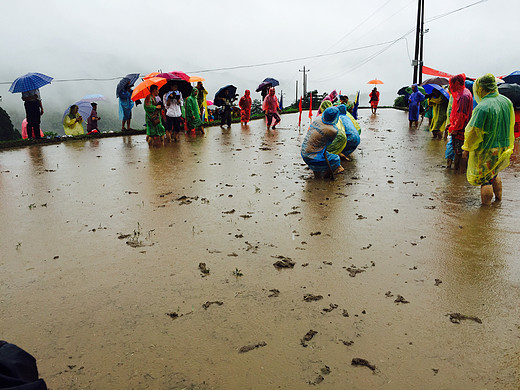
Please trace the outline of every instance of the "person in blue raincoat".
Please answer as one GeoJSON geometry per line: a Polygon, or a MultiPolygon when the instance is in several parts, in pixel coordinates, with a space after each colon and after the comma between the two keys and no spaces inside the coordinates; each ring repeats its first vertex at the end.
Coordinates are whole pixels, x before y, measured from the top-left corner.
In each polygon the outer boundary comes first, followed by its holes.
{"type": "Polygon", "coordinates": [[[132,93],[133,92],[131,88],[130,81],[121,91],[119,94],[119,117],[122,122],[122,126],[121,131],[132,130],[130,126],[132,115],[132,108],[134,107],[134,103],[131,99],[132,93]],[[127,126],[125,129],[125,122],[127,126]]]}
{"type": "Polygon", "coordinates": [[[420,106],[421,102],[425,100],[425,96],[418,89],[417,84],[412,84],[412,94],[408,97],[409,107],[409,126],[412,127],[413,125],[418,126],[418,122],[420,111],[420,106]]]}
{"type": "Polygon", "coordinates": [[[343,155],[345,159],[349,160],[348,156],[357,148],[360,143],[360,134],[358,130],[355,125],[355,120],[347,111],[347,107],[342,104],[337,107],[340,113],[339,120],[343,125],[347,137],[347,141],[346,145],[342,151],[340,156],[343,155]]]}

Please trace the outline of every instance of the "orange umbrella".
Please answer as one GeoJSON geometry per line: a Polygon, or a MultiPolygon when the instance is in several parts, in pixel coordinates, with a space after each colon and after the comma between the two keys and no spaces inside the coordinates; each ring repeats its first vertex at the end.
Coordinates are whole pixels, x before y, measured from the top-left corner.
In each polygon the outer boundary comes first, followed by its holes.
{"type": "Polygon", "coordinates": [[[146,98],[150,93],[149,89],[153,84],[160,88],[162,86],[168,81],[164,78],[153,77],[145,80],[138,85],[137,85],[132,94],[131,99],[133,101],[146,98]]]}
{"type": "Polygon", "coordinates": [[[143,77],[143,80],[146,80],[156,76],[156,75],[160,73],[161,72],[151,72],[151,73],[143,77]]]}
{"type": "Polygon", "coordinates": [[[367,84],[384,84],[381,80],[375,79],[374,80],[370,80],[367,84]]]}
{"type": "Polygon", "coordinates": [[[189,82],[197,82],[201,81],[199,82],[205,81],[205,79],[201,77],[197,76],[192,76],[189,78],[189,82]]]}

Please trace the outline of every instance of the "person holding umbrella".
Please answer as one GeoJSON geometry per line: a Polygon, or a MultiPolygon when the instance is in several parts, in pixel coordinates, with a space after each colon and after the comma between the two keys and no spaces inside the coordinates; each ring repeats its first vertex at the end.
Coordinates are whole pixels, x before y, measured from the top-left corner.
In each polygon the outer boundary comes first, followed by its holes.
{"type": "Polygon", "coordinates": [[[29,73],[17,78],[12,84],[8,90],[12,93],[16,93],[21,92],[26,113],[27,125],[27,134],[29,139],[33,137],[38,139],[41,138],[40,127],[41,116],[44,112],[39,91],[39,88],[45,85],[50,84],[53,79],[52,77],[39,73],[29,73]]]}
{"type": "Polygon", "coordinates": [[[275,88],[273,87],[269,89],[269,94],[264,98],[262,109],[265,111],[267,119],[267,130],[269,130],[274,117],[275,122],[272,127],[273,130],[275,130],[277,125],[280,123],[281,119],[278,113],[279,107],[279,103],[277,97],[275,93],[275,88]]]}
{"type": "Polygon", "coordinates": [[[120,92],[119,95],[119,116],[122,123],[121,131],[134,130],[130,126],[131,121],[132,117],[132,108],[134,107],[134,103],[131,99],[132,93],[133,92],[132,87],[130,79],[120,92]],[[124,127],[126,123],[126,128],[124,127]]]}
{"type": "Polygon", "coordinates": [[[32,138],[39,139],[41,138],[40,127],[41,117],[44,113],[44,111],[40,95],[39,88],[34,90],[22,92],[22,99],[24,102],[24,106],[26,114],[27,124],[27,138],[30,139],[32,138]]]}
{"type": "Polygon", "coordinates": [[[162,105],[157,102],[156,98],[159,92],[157,85],[151,85],[149,89],[150,93],[145,99],[144,107],[145,113],[146,127],[147,141],[150,146],[157,146],[162,144],[165,133],[165,130],[161,122],[161,117],[162,105]]]}
{"type": "Polygon", "coordinates": [[[374,87],[372,91],[369,95],[370,99],[369,101],[371,106],[371,113],[375,115],[376,113],[379,101],[380,94],[376,87],[374,87]]]}
{"type": "MultiPolygon", "coordinates": [[[[234,99],[229,98],[229,93],[228,89],[224,89],[221,96],[218,97],[220,105],[224,106],[223,107],[223,110],[221,120],[221,125],[219,126],[223,127],[226,122],[228,128],[232,127],[231,126],[231,112],[232,102],[234,99]]],[[[215,102],[217,99],[216,97],[215,102]]]]}

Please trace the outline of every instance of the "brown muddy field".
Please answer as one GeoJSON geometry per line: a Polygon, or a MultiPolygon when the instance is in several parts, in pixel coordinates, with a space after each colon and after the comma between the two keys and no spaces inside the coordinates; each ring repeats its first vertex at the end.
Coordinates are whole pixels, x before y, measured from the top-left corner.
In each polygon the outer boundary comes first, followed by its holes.
{"type": "Polygon", "coordinates": [[[520,211],[519,158],[517,149],[510,167],[503,173],[504,201],[487,208],[480,207],[480,191],[443,166],[445,141],[433,141],[425,128],[409,131],[406,113],[388,109],[371,118],[369,110],[361,110],[362,143],[335,181],[314,180],[299,155],[305,131],[298,135],[297,115],[284,115],[280,130],[266,132],[263,121],[253,121],[247,129],[235,124],[229,129],[209,128],[205,136],[192,136],[163,148],[149,149],[143,136],[97,139],[0,151],[0,203],[2,254],[0,261],[0,338],[18,345],[36,356],[40,372],[51,390],[78,389],[518,389],[520,381],[520,211]]]}

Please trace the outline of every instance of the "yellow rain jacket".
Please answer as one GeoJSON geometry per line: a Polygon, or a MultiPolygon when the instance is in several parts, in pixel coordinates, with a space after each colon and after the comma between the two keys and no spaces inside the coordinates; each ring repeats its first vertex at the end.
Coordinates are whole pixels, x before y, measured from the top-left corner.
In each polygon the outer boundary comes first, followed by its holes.
{"type": "Polygon", "coordinates": [[[514,145],[514,127],[515,123],[513,105],[507,97],[498,94],[495,78],[492,74],[488,74],[476,80],[473,87],[475,98],[478,104],[473,111],[471,118],[465,129],[465,139],[462,149],[469,152],[467,172],[467,179],[470,184],[477,186],[487,183],[501,171],[508,166],[514,145]]]}
{"type": "Polygon", "coordinates": [[[84,129],[82,125],[82,119],[79,120],[77,119],[78,115],[76,115],[76,118],[71,118],[68,113],[64,118],[63,123],[64,131],[66,135],[70,135],[74,136],[79,135],[83,135],[84,133],[84,129]]]}

